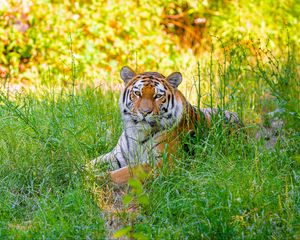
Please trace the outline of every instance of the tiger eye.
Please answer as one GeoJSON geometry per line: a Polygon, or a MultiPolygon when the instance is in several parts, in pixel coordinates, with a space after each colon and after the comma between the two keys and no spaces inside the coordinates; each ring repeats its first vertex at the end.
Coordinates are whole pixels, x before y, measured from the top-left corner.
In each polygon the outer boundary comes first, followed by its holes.
{"type": "Polygon", "coordinates": [[[161,94],[156,94],[154,98],[157,99],[161,98],[162,97],[164,96],[161,94]]]}
{"type": "Polygon", "coordinates": [[[139,97],[141,96],[141,93],[138,91],[134,91],[134,94],[139,97]]]}

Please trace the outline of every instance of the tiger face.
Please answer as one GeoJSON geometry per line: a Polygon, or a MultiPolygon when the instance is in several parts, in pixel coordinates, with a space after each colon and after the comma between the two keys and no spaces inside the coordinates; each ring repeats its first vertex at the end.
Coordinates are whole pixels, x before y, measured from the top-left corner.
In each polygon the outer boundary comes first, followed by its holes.
{"type": "Polygon", "coordinates": [[[137,125],[141,125],[152,128],[158,127],[161,129],[167,128],[173,125],[182,113],[182,107],[176,96],[177,87],[182,82],[182,75],[178,72],[172,73],[170,76],[166,77],[159,73],[155,72],[145,72],[137,75],[133,70],[128,67],[122,67],[120,74],[125,84],[125,88],[122,92],[120,99],[120,107],[124,122],[130,121],[137,125]]]}

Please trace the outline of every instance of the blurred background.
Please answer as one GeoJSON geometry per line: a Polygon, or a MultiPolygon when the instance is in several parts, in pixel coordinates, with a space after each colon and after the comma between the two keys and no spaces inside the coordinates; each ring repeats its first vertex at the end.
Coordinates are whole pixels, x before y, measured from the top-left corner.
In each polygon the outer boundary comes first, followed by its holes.
{"type": "Polygon", "coordinates": [[[209,57],[214,47],[214,58],[222,57],[223,53],[239,45],[246,48],[254,54],[256,50],[262,47],[266,47],[275,55],[283,54],[287,49],[288,41],[299,46],[299,26],[300,5],[298,0],[268,0],[264,1],[246,0],[209,0],[197,1],[193,0],[165,1],[150,0],[56,1],[34,1],[26,0],[20,1],[0,0],[0,66],[2,79],[8,74],[12,82],[31,84],[46,84],[50,81],[60,84],[67,84],[69,80],[64,77],[71,71],[72,64],[76,64],[76,72],[86,81],[96,82],[109,81],[117,76],[120,68],[124,65],[128,65],[140,71],[147,70],[157,70],[168,74],[172,71],[179,70],[188,75],[193,74],[197,69],[198,62],[203,64],[209,57]]]}
{"type": "Polygon", "coordinates": [[[18,1],[0,0],[0,68],[1,86],[10,90],[38,89],[42,87],[61,88],[72,86],[79,89],[89,86],[99,87],[103,90],[118,90],[123,86],[119,76],[119,69],[126,64],[138,72],[147,71],[158,71],[166,75],[174,71],[183,72],[184,82],[180,88],[191,102],[203,105],[219,105],[224,108],[228,107],[240,113],[242,108],[255,121],[260,118],[251,111],[256,107],[256,112],[276,110],[278,104],[269,102],[275,88],[295,101],[300,92],[287,93],[286,84],[292,89],[299,86],[296,80],[300,70],[298,64],[300,39],[299,28],[300,5],[298,0],[237,1],[233,0],[210,0],[197,1],[193,0],[177,1],[136,0],[96,1],[18,1]],[[288,83],[284,74],[290,72],[288,83]]]}

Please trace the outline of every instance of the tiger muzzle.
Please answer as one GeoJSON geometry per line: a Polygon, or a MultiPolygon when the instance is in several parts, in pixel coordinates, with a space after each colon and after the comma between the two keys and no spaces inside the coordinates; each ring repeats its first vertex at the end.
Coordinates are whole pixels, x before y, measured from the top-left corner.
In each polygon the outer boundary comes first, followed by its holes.
{"type": "Polygon", "coordinates": [[[149,109],[141,109],[140,112],[145,118],[147,115],[152,113],[152,109],[148,108],[149,109]]]}
{"type": "Polygon", "coordinates": [[[142,99],[139,109],[139,111],[144,117],[147,116],[147,115],[152,113],[154,108],[153,104],[147,99],[143,100],[142,99]]]}

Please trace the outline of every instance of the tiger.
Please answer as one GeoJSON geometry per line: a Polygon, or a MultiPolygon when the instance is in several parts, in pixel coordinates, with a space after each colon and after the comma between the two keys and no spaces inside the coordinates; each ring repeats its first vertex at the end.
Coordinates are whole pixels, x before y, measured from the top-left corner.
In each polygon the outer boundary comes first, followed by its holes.
{"type": "MultiPolygon", "coordinates": [[[[120,72],[120,76],[123,81],[125,86],[120,95],[119,104],[123,125],[123,131],[115,147],[109,152],[96,158],[90,162],[91,166],[95,167],[100,163],[107,163],[111,172],[110,176],[117,182],[126,182],[130,177],[130,167],[142,164],[146,165],[157,166],[161,164],[164,157],[167,156],[168,161],[172,162],[173,158],[176,154],[184,137],[188,134],[195,131],[196,124],[204,120],[204,122],[209,125],[213,115],[217,114],[219,110],[215,108],[198,108],[190,104],[178,88],[182,81],[182,74],[179,72],[174,72],[166,77],[160,73],[156,72],[147,72],[137,73],[128,66],[123,66],[120,72]]],[[[237,114],[226,110],[223,114],[226,120],[238,124],[239,120],[237,114]]]]}

